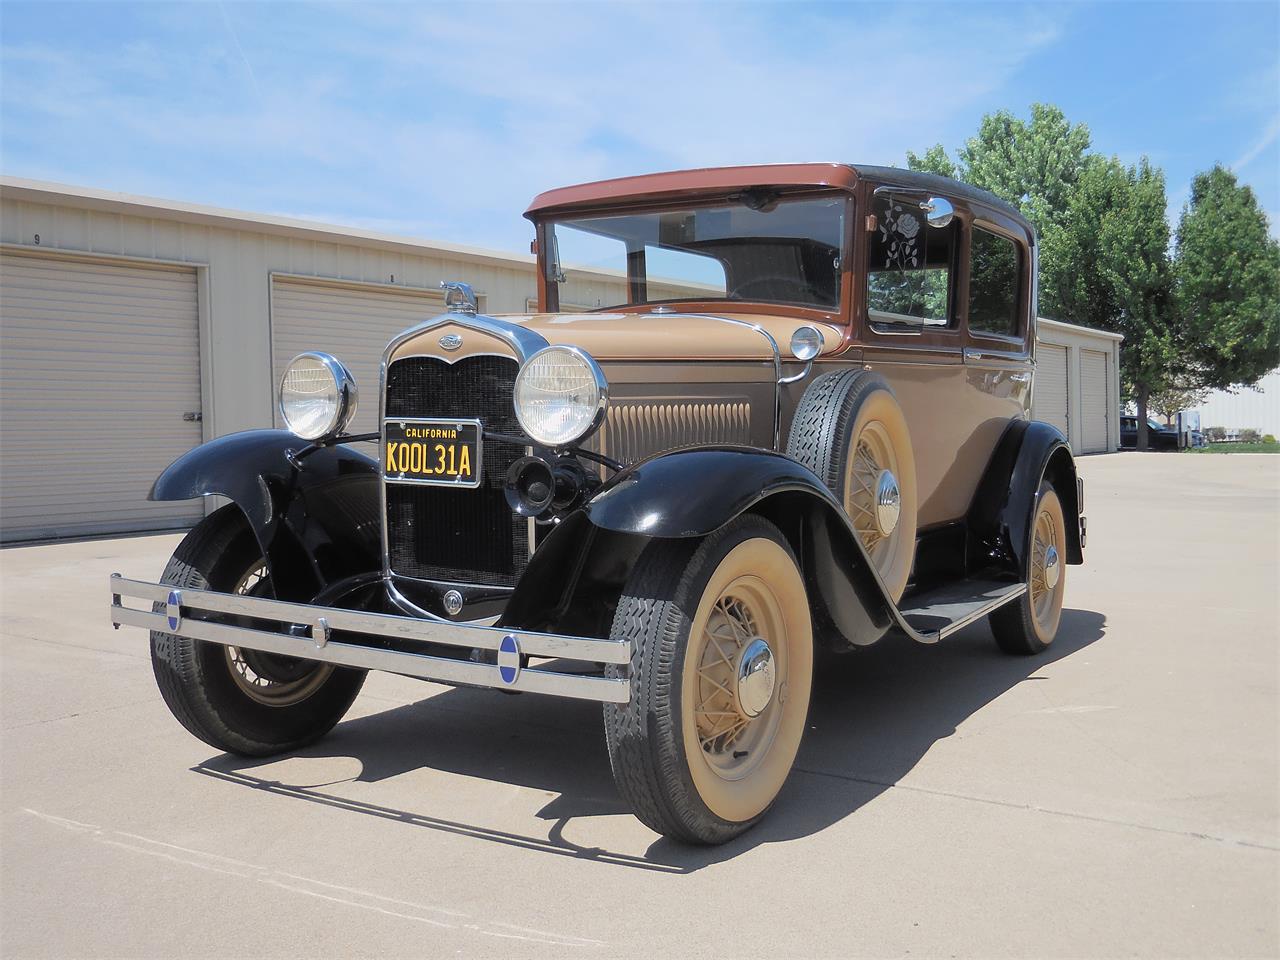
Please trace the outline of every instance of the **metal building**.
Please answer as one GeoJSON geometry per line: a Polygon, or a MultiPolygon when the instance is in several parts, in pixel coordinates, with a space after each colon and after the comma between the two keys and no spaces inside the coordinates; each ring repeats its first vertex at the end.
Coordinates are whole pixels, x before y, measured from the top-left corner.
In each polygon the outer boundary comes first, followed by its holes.
{"type": "Polygon", "coordinates": [[[1110,452],[1119,449],[1119,417],[1120,407],[1119,352],[1123,335],[1040,318],[1037,327],[1036,368],[1033,397],[1033,418],[1054,424],[1067,437],[1075,454],[1110,452]]]}

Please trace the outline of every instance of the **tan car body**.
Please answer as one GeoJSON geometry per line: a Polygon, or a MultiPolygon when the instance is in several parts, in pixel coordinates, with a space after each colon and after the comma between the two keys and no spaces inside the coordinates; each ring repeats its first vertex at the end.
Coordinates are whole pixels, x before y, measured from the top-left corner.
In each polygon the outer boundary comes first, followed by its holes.
{"type": "MultiPolygon", "coordinates": [[[[1028,224],[993,198],[936,187],[954,206],[961,238],[952,326],[913,333],[879,331],[868,321],[865,296],[866,212],[874,188],[910,176],[899,170],[866,175],[842,165],[800,164],[651,175],[551,191],[534,200],[528,215],[539,225],[548,215],[668,204],[725,195],[744,186],[763,184],[801,191],[840,190],[853,200],[847,262],[843,267],[841,311],[829,312],[802,307],[710,301],[673,303],[661,313],[644,304],[588,312],[505,315],[500,319],[535,330],[551,344],[580,346],[600,362],[610,383],[612,400],[605,426],[589,446],[625,462],[692,443],[734,442],[784,450],[791,417],[808,383],[822,372],[851,366],[876,371],[888,380],[906,416],[917,470],[919,526],[925,528],[958,520],[967,510],[999,438],[1011,419],[1030,417],[1034,339],[1034,243],[1028,224]],[[975,223],[1018,242],[1022,251],[1021,334],[1015,338],[969,333],[965,313],[967,240],[975,223]],[[793,334],[801,326],[817,327],[823,338],[822,351],[807,376],[778,388],[778,424],[773,423],[774,343],[778,346],[786,379],[806,369],[787,350],[793,334]]],[[[421,354],[451,359],[483,351],[512,355],[500,339],[446,325],[399,343],[389,359],[421,354]],[[455,355],[444,352],[438,341],[450,331],[463,337],[464,344],[455,355]]],[[[541,303],[554,299],[545,281],[540,284],[541,303]]]]}

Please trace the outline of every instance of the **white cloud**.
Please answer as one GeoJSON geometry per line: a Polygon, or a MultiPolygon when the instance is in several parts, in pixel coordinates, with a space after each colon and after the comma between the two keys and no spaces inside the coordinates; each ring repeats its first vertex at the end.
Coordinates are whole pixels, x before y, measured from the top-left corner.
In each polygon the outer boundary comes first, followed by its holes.
{"type": "Polygon", "coordinates": [[[533,194],[554,185],[678,167],[797,160],[901,162],[906,149],[920,149],[968,131],[1024,63],[1057,37],[1056,15],[1037,8],[841,7],[832,12],[801,6],[578,3],[314,8],[300,17],[294,8],[184,5],[156,14],[159,33],[147,41],[85,53],[35,45],[4,49],[4,103],[22,122],[4,124],[5,158],[47,156],[64,168],[78,145],[94,178],[122,173],[126,181],[101,185],[241,207],[315,209],[340,222],[439,224],[439,238],[520,249],[529,233],[518,217],[533,194]]]}

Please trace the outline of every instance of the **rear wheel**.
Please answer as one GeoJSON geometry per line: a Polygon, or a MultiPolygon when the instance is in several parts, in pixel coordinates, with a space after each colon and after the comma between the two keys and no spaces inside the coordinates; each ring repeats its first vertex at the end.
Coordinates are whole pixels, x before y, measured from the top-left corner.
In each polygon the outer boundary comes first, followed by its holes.
{"type": "MultiPolygon", "coordinates": [[[[244,755],[259,756],[300,748],[324,735],[344,716],[364,682],[365,672],[322,663],[205,642],[155,631],[151,633],[152,664],[157,683],[168,708],[190,733],[217,749],[244,755]]],[[[267,592],[267,569],[254,535],[235,506],[227,506],[206,517],[183,539],[166,567],[160,582],[180,587],[253,595],[267,592]]]]}
{"type": "Polygon", "coordinates": [[[606,734],[616,784],[641,820],[656,831],[691,843],[722,843],[745,831],[767,812],[788,777],[802,738],[809,700],[813,661],[812,625],[803,582],[793,554],[778,529],[761,518],[746,515],[699,543],[655,541],[644,551],[620,601],[611,635],[632,640],[630,703],[604,707],[606,734]]]}
{"type": "Polygon", "coordinates": [[[1036,654],[1046,649],[1055,637],[1059,625],[1065,590],[1066,527],[1060,500],[1051,483],[1045,480],[1038,491],[1027,551],[1026,591],[1021,598],[1000,608],[989,616],[991,628],[1000,649],[1011,654],[1036,654]]]}

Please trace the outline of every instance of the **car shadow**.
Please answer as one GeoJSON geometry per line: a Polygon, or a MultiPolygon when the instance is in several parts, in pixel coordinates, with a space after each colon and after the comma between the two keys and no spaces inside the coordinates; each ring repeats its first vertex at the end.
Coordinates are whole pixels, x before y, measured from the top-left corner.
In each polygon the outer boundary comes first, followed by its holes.
{"type": "Polygon", "coordinates": [[[1105,636],[1105,617],[1097,612],[1066,609],[1053,647],[1037,657],[1010,657],[999,653],[984,621],[933,647],[891,637],[867,649],[820,661],[806,735],[794,772],[767,818],[743,836],[721,847],[694,847],[658,837],[641,856],[575,844],[564,835],[568,826],[581,818],[630,812],[614,788],[597,704],[471,689],[452,689],[415,703],[343,722],[324,740],[290,756],[318,758],[354,758],[361,766],[356,782],[377,782],[425,768],[511,784],[558,794],[536,814],[547,826],[524,835],[344,797],[330,790],[337,784],[288,783],[255,775],[254,770],[282,758],[249,759],[222,754],[195,766],[192,771],[226,782],[344,811],[552,854],[659,872],[687,873],[736,856],[758,845],[811,835],[851,815],[901,780],[931,748],[981,708],[1020,683],[1038,681],[1040,669],[1088,646],[1105,636]]]}

